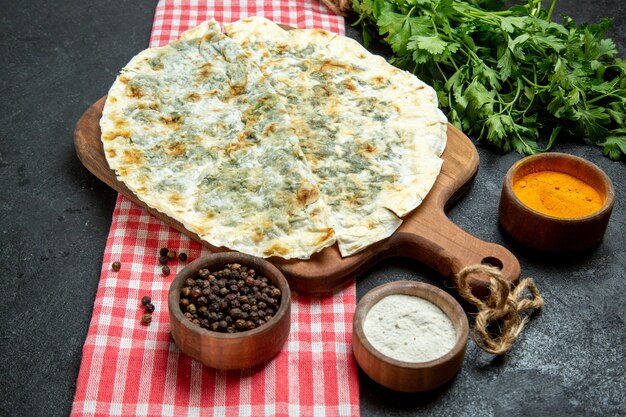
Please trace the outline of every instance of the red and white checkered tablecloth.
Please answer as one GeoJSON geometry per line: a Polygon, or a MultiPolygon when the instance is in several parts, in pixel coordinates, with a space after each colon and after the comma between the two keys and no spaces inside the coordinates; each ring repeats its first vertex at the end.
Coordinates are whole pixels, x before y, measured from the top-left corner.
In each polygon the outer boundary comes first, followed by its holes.
{"type": "MultiPolygon", "coordinates": [[[[171,275],[163,276],[157,255],[159,248],[166,247],[187,253],[191,260],[208,253],[207,249],[156,219],[124,197],[118,196],[107,241],[93,313],[85,343],[71,415],[76,416],[288,416],[353,416],[359,414],[359,401],[357,365],[351,351],[351,324],[356,302],[355,282],[326,297],[312,297],[293,292],[291,333],[281,352],[264,366],[238,371],[224,371],[207,368],[180,352],[170,338],[167,305],[167,293],[172,279],[185,262],[170,262],[171,275]],[[156,307],[151,325],[146,326],[139,323],[143,311],[140,300],[143,295],[150,295],[156,307]],[[116,260],[121,262],[121,270],[114,273],[109,265],[116,260]]],[[[318,27],[344,34],[344,18],[334,15],[316,0],[298,0],[274,1],[252,0],[234,2],[187,0],[160,0],[156,10],[150,46],[162,45],[174,39],[183,31],[212,17],[224,24],[246,16],[261,15],[282,24],[303,28],[318,27]]]]}

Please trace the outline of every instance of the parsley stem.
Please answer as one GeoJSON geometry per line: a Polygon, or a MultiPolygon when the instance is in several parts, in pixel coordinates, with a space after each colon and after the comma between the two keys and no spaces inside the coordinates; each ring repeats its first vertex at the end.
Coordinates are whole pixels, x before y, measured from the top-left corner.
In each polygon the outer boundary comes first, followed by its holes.
{"type": "Polygon", "coordinates": [[[550,87],[537,84],[529,79],[524,75],[521,75],[521,78],[529,84],[538,89],[543,90],[547,89],[550,87]]]}
{"type": "Polygon", "coordinates": [[[556,0],[551,0],[548,10],[547,16],[546,17],[546,21],[550,22],[551,20],[551,16],[554,8],[556,4],[556,0]]]}
{"type": "Polygon", "coordinates": [[[517,101],[521,91],[522,84],[519,80],[516,82],[517,86],[517,90],[514,98],[502,109],[501,113],[503,113],[504,111],[508,111],[508,109],[514,105],[517,101]]]}
{"type": "Polygon", "coordinates": [[[446,83],[448,82],[448,78],[447,78],[444,70],[442,70],[439,64],[439,62],[435,61],[435,64],[439,71],[441,76],[442,76],[446,83]]]}
{"type": "MultiPolygon", "coordinates": [[[[586,104],[590,104],[602,99],[606,97],[610,97],[615,95],[614,93],[618,92],[617,90],[613,90],[613,91],[606,93],[604,93],[594,98],[587,101],[586,100],[586,104]]],[[[615,96],[618,97],[620,96],[615,96]]]]}

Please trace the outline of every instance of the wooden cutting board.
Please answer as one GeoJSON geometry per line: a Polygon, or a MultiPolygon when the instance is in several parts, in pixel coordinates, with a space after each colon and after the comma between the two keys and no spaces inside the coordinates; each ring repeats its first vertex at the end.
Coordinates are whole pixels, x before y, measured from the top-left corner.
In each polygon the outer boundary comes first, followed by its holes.
{"type": "MultiPolygon", "coordinates": [[[[466,266],[485,263],[500,267],[506,280],[516,284],[520,275],[520,265],[515,256],[502,246],[482,241],[462,230],[446,217],[444,210],[466,190],[477,172],[479,160],[475,147],[469,139],[453,126],[449,124],[447,145],[443,156],[444,164],[433,188],[421,205],[407,216],[401,226],[392,236],[350,257],[342,258],[336,244],[316,254],[306,261],[275,258],[270,259],[286,276],[293,290],[308,293],[324,293],[340,287],[377,262],[388,257],[401,256],[412,258],[432,268],[453,283],[455,275],[466,266]]],[[[159,219],[213,250],[222,251],[227,249],[213,247],[200,239],[198,235],[186,229],[181,223],[158,211],[149,207],[135,196],[122,182],[118,181],[114,171],[109,168],[100,139],[99,123],[105,100],[105,96],[91,106],[78,121],[74,135],[75,148],[79,158],[86,168],[104,182],[159,219]]],[[[475,294],[481,297],[488,293],[488,278],[475,274],[469,281],[475,294]]]]}

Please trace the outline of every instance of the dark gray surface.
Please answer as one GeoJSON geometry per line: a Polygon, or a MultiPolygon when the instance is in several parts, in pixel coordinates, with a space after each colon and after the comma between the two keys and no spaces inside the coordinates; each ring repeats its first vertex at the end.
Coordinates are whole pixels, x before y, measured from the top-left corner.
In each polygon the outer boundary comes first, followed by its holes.
{"type": "MultiPolygon", "coordinates": [[[[117,71],[137,52],[147,45],[156,1],[113,1],[85,2],[77,0],[60,2],[0,0],[0,186],[3,192],[0,198],[0,256],[2,295],[0,306],[0,416],[63,416],[69,414],[84,341],[96,291],[104,247],[116,194],[83,168],[73,152],[72,131],[82,112],[107,91],[117,71]]],[[[524,276],[533,276],[546,299],[546,308],[529,325],[512,351],[500,360],[482,352],[470,341],[463,369],[451,383],[441,389],[422,395],[400,394],[384,389],[361,374],[361,415],[450,415],[626,415],[625,314],[624,277],[626,270],[626,241],[623,231],[626,221],[626,170],[624,162],[613,162],[602,156],[600,149],[565,143],[554,149],[582,156],[601,166],[613,180],[618,197],[605,239],[599,247],[583,255],[556,260],[530,253],[509,240],[497,225],[497,206],[502,179],[509,167],[522,156],[515,154],[502,155],[479,146],[481,165],[473,187],[449,213],[453,221],[481,239],[502,243],[518,255],[524,276]]],[[[610,33],[625,56],[626,4],[621,0],[559,0],[556,12],[564,12],[580,22],[613,16],[616,24],[610,33]]],[[[441,286],[440,279],[430,271],[407,259],[388,259],[358,279],[358,297],[379,284],[398,279],[424,280],[441,286]]]]}

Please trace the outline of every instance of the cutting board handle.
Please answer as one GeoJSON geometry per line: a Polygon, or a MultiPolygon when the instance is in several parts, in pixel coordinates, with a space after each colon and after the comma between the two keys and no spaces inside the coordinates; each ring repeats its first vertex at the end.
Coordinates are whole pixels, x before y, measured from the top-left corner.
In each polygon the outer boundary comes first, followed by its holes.
{"type": "MultiPolygon", "coordinates": [[[[394,246],[402,249],[402,255],[415,259],[440,273],[456,286],[456,275],[465,267],[477,264],[487,264],[500,268],[503,276],[509,282],[515,284],[519,281],[520,273],[520,265],[518,260],[509,250],[497,244],[483,241],[465,231],[449,220],[442,210],[438,215],[428,218],[416,216],[407,233],[400,230],[392,237],[394,246]]],[[[477,273],[469,276],[468,281],[474,295],[483,298],[489,293],[489,278],[484,275],[477,273]]]]}

